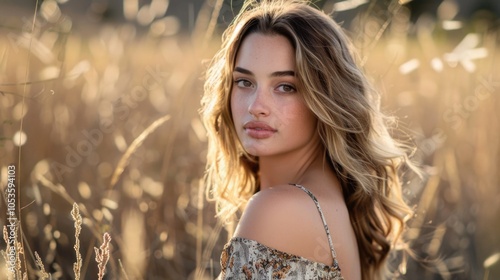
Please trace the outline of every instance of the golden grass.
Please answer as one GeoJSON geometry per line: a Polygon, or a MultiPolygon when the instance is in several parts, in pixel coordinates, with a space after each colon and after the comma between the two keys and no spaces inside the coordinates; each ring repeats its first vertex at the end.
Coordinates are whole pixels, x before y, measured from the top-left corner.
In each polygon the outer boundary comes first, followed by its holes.
{"type": "Polygon", "coordinates": [[[39,272],[39,276],[38,276],[40,280],[44,280],[48,278],[49,278],[49,274],[45,271],[45,267],[42,260],[38,254],[39,253],[35,252],[35,262],[40,271],[39,272]]]}
{"type": "Polygon", "coordinates": [[[74,249],[76,253],[76,261],[73,265],[74,276],[75,280],[76,280],[80,279],[81,275],[82,259],[80,251],[80,237],[82,221],[82,218],[79,212],[79,208],[77,203],[73,203],[73,208],[71,212],[71,215],[74,221],[75,235],[75,242],[74,249]]]}
{"type": "Polygon", "coordinates": [[[134,140],[127,149],[124,155],[120,159],[116,168],[111,178],[110,187],[111,189],[116,184],[120,176],[123,172],[133,152],[137,150],[139,146],[143,143],[147,136],[157,129],[158,127],[169,119],[171,117],[167,115],[159,119],[154,122],[149,126],[136,138],[134,140]]]}
{"type": "MultiPolygon", "coordinates": [[[[197,112],[202,91],[203,62],[211,58],[220,41],[214,23],[219,11],[206,5],[190,34],[158,36],[153,33],[142,34],[129,25],[103,25],[88,36],[68,32],[68,17],[49,22],[37,15],[31,32],[23,33],[21,22],[13,20],[7,24],[15,28],[0,28],[0,188],[5,193],[7,166],[13,162],[18,167],[16,176],[18,207],[22,229],[18,231],[16,274],[8,274],[6,255],[11,249],[2,244],[4,259],[0,259],[0,275],[7,275],[11,279],[34,279],[103,278],[104,272],[111,279],[213,279],[220,269],[217,258],[229,234],[214,217],[214,205],[205,203],[202,179],[207,141],[197,112]],[[21,128],[26,138],[21,153],[13,137],[21,128]]],[[[395,276],[405,274],[404,279],[425,279],[436,277],[447,279],[500,279],[499,250],[500,176],[499,114],[498,31],[479,20],[456,30],[446,30],[441,27],[442,20],[412,24],[406,7],[392,6],[385,13],[373,12],[359,17],[351,34],[360,49],[365,68],[381,92],[385,110],[396,115],[419,148],[414,158],[423,166],[427,175],[423,181],[405,176],[405,195],[417,212],[410,221],[409,244],[419,258],[440,261],[419,263],[406,256],[399,256],[409,264],[400,267],[395,276]]],[[[0,202],[0,216],[5,218],[5,204],[0,202]]]]}
{"type": "Polygon", "coordinates": [[[99,271],[98,274],[98,280],[102,280],[104,276],[107,262],[109,261],[110,255],[109,249],[110,245],[111,238],[109,234],[108,233],[104,233],[103,237],[103,241],[102,245],[98,248],[94,247],[95,253],[96,254],[95,261],[97,262],[99,271]]]}

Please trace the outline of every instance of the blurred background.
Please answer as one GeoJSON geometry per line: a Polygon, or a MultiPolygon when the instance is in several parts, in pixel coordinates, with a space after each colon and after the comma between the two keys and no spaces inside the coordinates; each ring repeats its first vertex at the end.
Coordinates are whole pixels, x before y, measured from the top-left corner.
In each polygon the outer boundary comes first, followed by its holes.
{"type": "MultiPolygon", "coordinates": [[[[214,204],[206,201],[203,180],[207,139],[198,114],[206,65],[220,45],[221,34],[242,5],[242,0],[85,0],[0,0],[0,187],[4,195],[7,187],[9,165],[15,165],[18,207],[22,229],[21,271],[26,272],[29,279],[45,279],[41,267],[35,263],[35,251],[40,257],[43,268],[54,279],[74,279],[75,243],[78,237],[82,260],[81,279],[96,279],[98,269],[93,248],[102,245],[104,232],[111,234],[110,257],[104,279],[213,279],[220,272],[219,255],[229,236],[225,226],[214,218],[214,204]],[[75,223],[71,213],[74,202],[78,205],[83,221],[81,233],[75,237],[75,223]]],[[[495,0],[422,0],[406,1],[331,0],[313,2],[343,25],[359,50],[363,67],[382,94],[382,104],[386,113],[397,116],[401,137],[411,136],[418,149],[412,158],[426,171],[423,179],[405,173],[404,194],[416,213],[409,223],[408,239],[414,258],[398,253],[391,262],[397,279],[500,279],[500,116],[499,31],[500,2],[495,0]]],[[[0,226],[8,225],[5,200],[0,200],[0,226]]],[[[0,260],[0,275],[8,275],[5,255],[0,260]]],[[[0,250],[6,251],[6,238],[0,242],[0,250]]]]}

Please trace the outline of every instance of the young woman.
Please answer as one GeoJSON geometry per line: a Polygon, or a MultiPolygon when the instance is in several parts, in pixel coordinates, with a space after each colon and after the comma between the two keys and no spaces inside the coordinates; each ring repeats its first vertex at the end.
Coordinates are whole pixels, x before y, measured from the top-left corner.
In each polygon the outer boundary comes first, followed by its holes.
{"type": "Polygon", "coordinates": [[[382,277],[387,256],[400,237],[406,218],[411,212],[403,201],[398,176],[399,167],[407,161],[406,149],[389,135],[385,117],[380,112],[376,97],[353,57],[351,45],[339,26],[325,14],[299,1],[263,1],[247,3],[224,34],[222,47],[213,60],[208,71],[201,111],[210,137],[206,178],[210,196],[216,200],[220,219],[229,219],[240,210],[244,210],[233,237],[226,245],[221,257],[221,279],[377,279],[382,277]]]}

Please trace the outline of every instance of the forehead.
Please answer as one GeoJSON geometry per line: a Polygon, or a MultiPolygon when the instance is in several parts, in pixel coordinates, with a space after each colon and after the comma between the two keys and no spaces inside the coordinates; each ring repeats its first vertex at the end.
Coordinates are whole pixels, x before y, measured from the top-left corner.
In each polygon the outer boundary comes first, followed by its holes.
{"type": "Polygon", "coordinates": [[[241,44],[236,57],[235,66],[242,67],[251,70],[266,70],[272,71],[295,70],[295,51],[287,38],[281,35],[271,35],[259,33],[251,33],[245,37],[241,44]]]}

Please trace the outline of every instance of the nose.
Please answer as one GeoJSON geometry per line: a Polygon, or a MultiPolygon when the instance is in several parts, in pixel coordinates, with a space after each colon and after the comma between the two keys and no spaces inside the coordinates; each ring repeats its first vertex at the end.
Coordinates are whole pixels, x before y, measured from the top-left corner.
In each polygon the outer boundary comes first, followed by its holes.
{"type": "Polygon", "coordinates": [[[257,87],[253,94],[252,98],[250,99],[250,103],[248,108],[248,112],[255,117],[261,117],[269,115],[270,110],[269,105],[269,97],[266,93],[264,89],[260,87],[257,87]]]}

